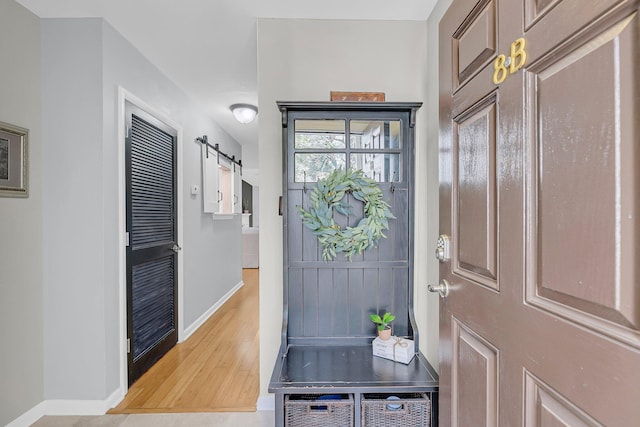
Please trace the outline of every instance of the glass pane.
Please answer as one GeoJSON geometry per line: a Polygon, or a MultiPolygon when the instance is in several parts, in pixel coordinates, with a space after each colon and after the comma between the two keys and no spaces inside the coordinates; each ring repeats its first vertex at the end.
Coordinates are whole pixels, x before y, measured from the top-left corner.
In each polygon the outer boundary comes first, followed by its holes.
{"type": "Polygon", "coordinates": [[[399,120],[393,121],[360,121],[352,120],[350,123],[350,144],[351,148],[371,149],[397,149],[401,148],[401,123],[399,120]]]}
{"type": "Polygon", "coordinates": [[[294,170],[295,182],[316,182],[320,179],[324,178],[329,174],[336,169],[344,169],[346,166],[346,157],[344,153],[296,153],[294,160],[294,170]]]}
{"type": "Polygon", "coordinates": [[[302,149],[338,149],[345,148],[345,120],[295,120],[295,148],[302,149]]]}
{"type": "Polygon", "coordinates": [[[365,175],[371,178],[377,182],[399,182],[401,175],[400,155],[387,153],[383,154],[371,153],[353,153],[350,158],[350,169],[362,169],[365,175]]]}

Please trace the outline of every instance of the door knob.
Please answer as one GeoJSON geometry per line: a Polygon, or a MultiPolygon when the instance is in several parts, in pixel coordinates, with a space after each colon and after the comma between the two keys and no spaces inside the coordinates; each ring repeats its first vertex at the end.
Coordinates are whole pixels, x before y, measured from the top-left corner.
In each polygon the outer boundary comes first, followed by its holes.
{"type": "Polygon", "coordinates": [[[442,298],[446,298],[449,294],[449,284],[447,280],[443,279],[441,279],[438,285],[428,285],[428,291],[431,292],[438,292],[442,298]]]}
{"type": "Polygon", "coordinates": [[[173,251],[176,253],[177,253],[183,249],[178,245],[176,244],[175,243],[171,249],[173,251]]]}

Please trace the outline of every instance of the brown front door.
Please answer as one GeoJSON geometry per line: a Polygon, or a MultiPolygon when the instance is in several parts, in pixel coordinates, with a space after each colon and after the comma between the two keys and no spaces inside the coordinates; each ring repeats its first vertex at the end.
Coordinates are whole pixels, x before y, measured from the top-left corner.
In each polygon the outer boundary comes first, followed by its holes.
{"type": "Polygon", "coordinates": [[[442,426],[640,426],[640,196],[640,48],[640,22],[638,1],[524,0],[455,0],[440,24],[440,232],[451,237],[450,259],[440,264],[440,278],[448,281],[451,293],[440,304],[440,420],[442,426]]]}

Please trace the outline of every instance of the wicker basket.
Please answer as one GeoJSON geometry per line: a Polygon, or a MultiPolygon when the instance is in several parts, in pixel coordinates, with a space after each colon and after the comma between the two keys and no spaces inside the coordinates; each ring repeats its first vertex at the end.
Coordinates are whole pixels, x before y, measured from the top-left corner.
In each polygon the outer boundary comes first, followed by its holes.
{"type": "Polygon", "coordinates": [[[397,394],[364,394],[361,399],[362,415],[362,427],[430,427],[431,407],[431,402],[425,393],[399,393],[397,394]],[[400,399],[390,400],[386,399],[392,395],[400,399]]]}
{"type": "Polygon", "coordinates": [[[352,427],[354,422],[354,401],[352,395],[320,395],[322,394],[308,395],[289,395],[285,396],[285,427],[316,427],[337,426],[352,427]]]}

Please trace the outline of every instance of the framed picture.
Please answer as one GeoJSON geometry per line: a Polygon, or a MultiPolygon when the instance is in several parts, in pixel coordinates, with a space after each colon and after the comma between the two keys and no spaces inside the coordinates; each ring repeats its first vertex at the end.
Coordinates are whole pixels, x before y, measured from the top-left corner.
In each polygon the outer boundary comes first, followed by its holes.
{"type": "Polygon", "coordinates": [[[9,197],[28,197],[28,130],[20,127],[0,122],[0,196],[9,197]]]}

